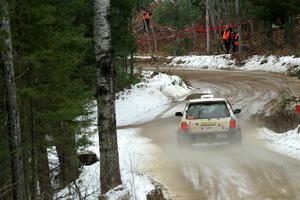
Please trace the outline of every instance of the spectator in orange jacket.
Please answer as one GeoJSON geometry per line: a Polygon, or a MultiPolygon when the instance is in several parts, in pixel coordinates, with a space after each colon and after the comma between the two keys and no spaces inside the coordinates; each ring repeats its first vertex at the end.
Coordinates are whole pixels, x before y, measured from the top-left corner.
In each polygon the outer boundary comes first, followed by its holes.
{"type": "Polygon", "coordinates": [[[239,34],[236,32],[233,33],[232,43],[233,47],[233,51],[234,53],[238,51],[239,47],[239,34]]]}
{"type": "Polygon", "coordinates": [[[150,17],[152,14],[151,12],[145,9],[143,11],[143,17],[144,31],[145,33],[149,33],[150,31],[150,17]]]}
{"type": "Polygon", "coordinates": [[[226,53],[228,54],[230,50],[231,38],[232,28],[229,24],[229,26],[226,26],[224,30],[221,32],[221,36],[226,49],[226,53]]]}

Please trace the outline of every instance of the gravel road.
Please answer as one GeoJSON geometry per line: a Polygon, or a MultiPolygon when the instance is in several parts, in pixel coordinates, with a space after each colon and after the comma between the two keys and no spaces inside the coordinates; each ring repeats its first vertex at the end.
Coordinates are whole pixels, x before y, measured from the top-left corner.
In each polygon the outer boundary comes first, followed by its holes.
{"type": "MultiPolygon", "coordinates": [[[[242,112],[239,117],[242,122],[243,138],[242,145],[235,146],[227,145],[204,145],[196,146],[186,149],[177,148],[176,133],[179,126],[179,119],[174,117],[166,118],[160,118],[168,111],[163,111],[154,121],[140,126],[142,135],[152,139],[154,148],[151,152],[153,158],[150,162],[142,163],[145,172],[163,185],[168,191],[170,198],[181,200],[217,199],[221,200],[228,199],[300,199],[300,161],[284,156],[263,148],[255,138],[256,125],[248,120],[254,114],[271,112],[274,99],[292,92],[300,96],[300,81],[294,78],[290,78],[282,74],[258,72],[216,71],[210,70],[192,71],[172,70],[167,73],[179,75],[193,87],[201,91],[210,90],[215,96],[228,98],[232,104],[234,108],[241,108],[242,112]]],[[[169,108],[181,106],[185,102],[178,102],[169,108]]]]}

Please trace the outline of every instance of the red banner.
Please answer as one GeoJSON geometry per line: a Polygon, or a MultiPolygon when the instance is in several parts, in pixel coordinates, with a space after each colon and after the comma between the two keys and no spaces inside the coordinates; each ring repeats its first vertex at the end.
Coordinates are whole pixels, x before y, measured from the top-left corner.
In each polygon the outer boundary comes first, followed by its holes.
{"type": "MultiPolygon", "coordinates": [[[[193,33],[200,34],[205,34],[206,32],[206,27],[202,25],[196,25],[196,26],[183,29],[182,29],[177,32],[175,31],[177,30],[169,26],[160,25],[156,25],[156,29],[167,30],[168,30],[169,34],[169,36],[162,39],[167,40],[175,41],[177,37],[178,38],[182,39],[185,38],[193,38],[193,33]]],[[[209,31],[222,31],[227,26],[223,25],[225,26],[218,26],[212,27],[214,26],[209,27],[209,31]]],[[[138,45],[142,46],[146,44],[147,40],[146,37],[144,38],[139,38],[138,41],[138,45]]],[[[237,24],[231,24],[229,25],[233,28],[237,28],[237,24]]],[[[245,21],[240,24],[243,25],[250,23],[249,22],[249,21],[245,21]]],[[[220,25],[225,24],[221,22],[220,25]]],[[[153,39],[155,38],[150,38],[153,39]]]]}
{"type": "MultiPolygon", "coordinates": [[[[206,33],[206,30],[205,26],[195,26],[197,27],[183,29],[182,32],[193,32],[202,33],[206,33]]],[[[209,27],[210,32],[211,31],[218,30],[222,30],[226,27],[224,26],[218,26],[214,27],[209,27]]],[[[235,24],[231,24],[232,29],[233,28],[237,28],[237,25],[235,24]]]]}

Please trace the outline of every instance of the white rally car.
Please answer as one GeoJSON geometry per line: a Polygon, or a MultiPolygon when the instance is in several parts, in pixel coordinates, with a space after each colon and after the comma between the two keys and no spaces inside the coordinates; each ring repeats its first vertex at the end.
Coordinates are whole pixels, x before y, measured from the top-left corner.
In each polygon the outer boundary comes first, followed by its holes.
{"type": "Polygon", "coordinates": [[[242,111],[239,109],[233,110],[231,105],[226,99],[222,98],[214,98],[213,95],[204,95],[200,97],[202,98],[189,100],[186,105],[183,112],[176,112],[175,116],[181,117],[180,124],[180,129],[177,135],[178,144],[183,145],[199,143],[225,142],[234,143],[241,143],[241,129],[237,118],[238,117],[234,116],[242,111]]]}

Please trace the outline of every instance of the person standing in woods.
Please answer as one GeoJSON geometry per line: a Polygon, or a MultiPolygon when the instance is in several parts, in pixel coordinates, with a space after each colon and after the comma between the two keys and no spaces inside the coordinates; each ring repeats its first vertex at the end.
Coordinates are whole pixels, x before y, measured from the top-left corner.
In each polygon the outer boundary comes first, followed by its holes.
{"type": "Polygon", "coordinates": [[[228,54],[230,50],[231,38],[232,29],[231,25],[227,25],[229,26],[226,26],[224,30],[221,32],[221,36],[223,40],[224,45],[226,49],[226,53],[228,54]]]}
{"type": "Polygon", "coordinates": [[[150,17],[152,14],[151,12],[145,9],[143,9],[143,17],[144,31],[145,33],[149,33],[150,27],[150,17]]]}
{"type": "Polygon", "coordinates": [[[237,52],[239,49],[239,34],[237,32],[233,32],[232,37],[232,43],[233,49],[233,53],[237,52]]]}

